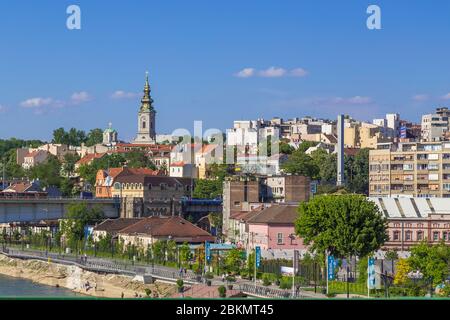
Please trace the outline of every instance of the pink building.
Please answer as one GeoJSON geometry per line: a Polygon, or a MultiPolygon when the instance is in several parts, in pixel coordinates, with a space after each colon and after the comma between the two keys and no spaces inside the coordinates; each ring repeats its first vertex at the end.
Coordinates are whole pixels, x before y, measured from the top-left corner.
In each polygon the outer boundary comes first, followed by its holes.
{"type": "Polygon", "coordinates": [[[262,250],[291,250],[295,249],[303,251],[306,247],[301,239],[295,235],[294,223],[298,216],[298,212],[297,211],[298,205],[277,204],[261,211],[247,221],[248,229],[248,235],[249,239],[248,244],[248,249],[252,249],[256,246],[260,246],[262,250]]]}

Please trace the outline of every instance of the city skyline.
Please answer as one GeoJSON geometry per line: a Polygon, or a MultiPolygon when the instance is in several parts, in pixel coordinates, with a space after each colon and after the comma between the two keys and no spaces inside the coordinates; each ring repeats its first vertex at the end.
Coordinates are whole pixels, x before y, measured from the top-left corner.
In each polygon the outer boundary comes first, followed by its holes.
{"type": "Polygon", "coordinates": [[[449,74],[450,64],[445,58],[447,44],[442,39],[450,25],[445,13],[450,4],[440,1],[441,10],[428,15],[437,4],[377,1],[382,13],[382,30],[366,29],[368,1],[339,4],[287,1],[282,4],[248,2],[244,4],[236,2],[211,4],[203,1],[188,5],[178,1],[175,6],[163,3],[114,3],[106,5],[78,0],[82,13],[82,30],[68,30],[65,26],[67,1],[56,4],[44,0],[32,11],[28,10],[31,1],[21,1],[13,4],[0,4],[0,25],[6,45],[0,56],[5,62],[0,75],[3,85],[0,91],[0,138],[37,138],[50,141],[53,130],[59,127],[84,129],[106,128],[110,121],[118,131],[120,139],[130,141],[135,137],[135,116],[138,109],[146,70],[150,71],[150,83],[158,119],[156,130],[157,134],[170,133],[179,127],[192,131],[194,120],[203,121],[203,127],[224,130],[232,126],[233,120],[279,117],[288,118],[310,116],[334,119],[339,112],[364,121],[382,117],[387,113],[399,112],[404,119],[419,122],[420,114],[431,113],[438,106],[447,106],[450,98],[449,74]]]}

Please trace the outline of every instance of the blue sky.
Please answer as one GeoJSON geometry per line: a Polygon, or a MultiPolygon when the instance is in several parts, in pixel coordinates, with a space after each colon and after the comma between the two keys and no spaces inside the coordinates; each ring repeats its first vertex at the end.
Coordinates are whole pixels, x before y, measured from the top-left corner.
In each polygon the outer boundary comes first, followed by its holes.
{"type": "Polygon", "coordinates": [[[144,82],[145,71],[149,69],[152,94],[157,112],[157,133],[169,133],[178,128],[193,129],[193,120],[202,120],[204,128],[224,129],[231,126],[233,120],[279,117],[287,118],[308,115],[334,118],[339,111],[361,119],[381,117],[387,112],[399,112],[403,118],[417,121],[422,113],[431,112],[436,106],[449,104],[450,92],[450,40],[450,2],[445,0],[345,1],[297,0],[157,1],[37,0],[0,2],[0,138],[16,137],[50,139],[53,129],[58,127],[87,129],[106,126],[111,121],[122,139],[129,140],[134,137],[137,123],[136,116],[144,82]],[[366,10],[369,4],[379,4],[382,14],[382,30],[371,31],[366,28],[366,10]],[[82,30],[66,29],[66,8],[71,4],[79,4],[82,14],[82,30]],[[249,77],[236,76],[245,68],[249,77]]]}

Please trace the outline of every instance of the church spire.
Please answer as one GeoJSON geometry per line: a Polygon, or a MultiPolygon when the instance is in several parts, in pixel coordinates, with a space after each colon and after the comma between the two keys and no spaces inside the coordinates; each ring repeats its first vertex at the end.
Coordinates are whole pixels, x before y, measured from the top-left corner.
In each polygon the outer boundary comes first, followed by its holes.
{"type": "Polygon", "coordinates": [[[144,89],[144,95],[142,99],[141,100],[141,104],[140,111],[149,111],[153,110],[153,100],[150,95],[150,91],[151,91],[148,78],[148,70],[146,73],[146,79],[144,89]]]}

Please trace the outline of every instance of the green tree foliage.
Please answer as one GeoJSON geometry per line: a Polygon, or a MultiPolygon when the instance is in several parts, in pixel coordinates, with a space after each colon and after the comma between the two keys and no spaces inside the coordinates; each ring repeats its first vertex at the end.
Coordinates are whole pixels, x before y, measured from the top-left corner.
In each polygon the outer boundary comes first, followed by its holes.
{"type": "Polygon", "coordinates": [[[227,252],[227,253],[225,257],[225,266],[228,271],[237,274],[239,273],[242,267],[244,261],[243,252],[243,251],[236,248],[234,248],[227,252]]]}
{"type": "Polygon", "coordinates": [[[309,141],[303,141],[299,146],[297,150],[303,153],[305,153],[310,147],[314,147],[318,144],[317,142],[309,141]]]}
{"type": "Polygon", "coordinates": [[[299,149],[293,152],[286,162],[282,165],[282,169],[287,173],[298,175],[302,175],[310,177],[312,179],[316,179],[319,177],[320,169],[311,156],[308,155],[299,149]]]}
{"type": "Polygon", "coordinates": [[[104,213],[100,207],[96,206],[89,208],[86,203],[74,203],[69,205],[66,216],[66,218],[62,220],[60,225],[62,234],[65,236],[70,247],[72,247],[84,238],[84,228],[86,225],[93,224],[100,221],[104,218],[104,213]]]}
{"type": "Polygon", "coordinates": [[[345,174],[347,178],[347,183],[346,187],[350,192],[355,193],[368,194],[369,180],[369,149],[360,149],[354,157],[345,157],[345,174]]]}
{"type": "Polygon", "coordinates": [[[0,139],[0,159],[3,159],[6,153],[10,151],[14,150],[13,153],[18,148],[26,147],[27,148],[35,148],[41,145],[45,144],[45,142],[40,140],[25,140],[13,138],[9,139],[0,139]]]}
{"type": "Polygon", "coordinates": [[[85,142],[87,147],[93,146],[97,144],[101,144],[103,141],[103,130],[99,128],[98,128],[90,130],[87,136],[87,138],[85,142]]]}
{"type": "Polygon", "coordinates": [[[186,242],[185,241],[179,249],[180,260],[181,264],[185,266],[191,259],[192,257],[191,251],[188,243],[186,242]]]}
{"type": "Polygon", "coordinates": [[[64,157],[64,159],[62,167],[63,172],[69,177],[72,176],[75,170],[75,166],[76,162],[80,159],[80,156],[79,155],[75,153],[76,154],[71,153],[67,153],[64,157]]]}
{"type": "Polygon", "coordinates": [[[206,199],[216,198],[217,197],[222,196],[223,189],[222,185],[223,185],[221,180],[214,180],[198,179],[196,182],[195,188],[193,193],[193,197],[195,198],[206,199]]]}
{"type": "Polygon", "coordinates": [[[432,279],[433,284],[436,285],[443,283],[449,274],[450,256],[450,247],[443,242],[436,245],[432,245],[425,242],[411,248],[411,255],[407,260],[413,271],[417,270],[423,273],[425,279],[432,279]]]}
{"type": "Polygon", "coordinates": [[[79,146],[83,143],[85,143],[87,139],[86,134],[83,130],[77,130],[76,128],[72,128],[68,131],[65,131],[65,129],[61,127],[62,128],[55,129],[53,132],[53,136],[52,143],[61,144],[63,144],[75,146],[79,146]]]}
{"type": "Polygon", "coordinates": [[[282,141],[280,141],[279,146],[279,151],[280,153],[289,155],[292,154],[295,150],[296,149],[287,143],[282,141]]]}
{"type": "Polygon", "coordinates": [[[321,183],[325,185],[336,185],[337,158],[336,154],[331,154],[327,152],[323,149],[318,149],[311,153],[311,157],[315,165],[319,168],[319,172],[318,177],[321,183]]]}
{"type": "Polygon", "coordinates": [[[295,229],[297,234],[302,237],[305,243],[311,246],[311,251],[322,252],[328,251],[329,253],[339,258],[354,256],[364,257],[377,250],[388,240],[388,236],[386,232],[387,226],[387,222],[375,204],[362,195],[350,195],[320,195],[315,197],[307,203],[300,203],[299,208],[299,216],[295,224],[295,229]]]}
{"type": "Polygon", "coordinates": [[[61,178],[60,174],[61,168],[61,163],[58,158],[50,154],[47,159],[42,163],[36,165],[29,170],[29,177],[32,179],[39,179],[42,187],[53,186],[60,187],[61,183],[61,178]]]}

